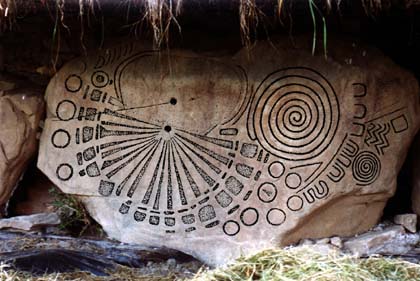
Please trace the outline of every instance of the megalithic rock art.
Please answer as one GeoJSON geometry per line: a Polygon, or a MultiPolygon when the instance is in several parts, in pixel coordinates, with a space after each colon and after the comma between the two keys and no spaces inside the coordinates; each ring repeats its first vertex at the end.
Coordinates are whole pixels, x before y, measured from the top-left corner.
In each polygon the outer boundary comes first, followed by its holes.
{"type": "Polygon", "coordinates": [[[293,49],[280,42],[275,50],[269,43],[260,42],[250,51],[244,50],[231,57],[208,57],[181,51],[171,51],[168,55],[129,44],[71,62],[64,66],[50,82],[46,94],[48,114],[42,136],[38,167],[65,192],[80,196],[91,214],[111,237],[127,242],[169,247],[187,252],[211,264],[221,264],[238,256],[268,247],[290,244],[302,238],[353,234],[367,229],[377,222],[387,200],[395,191],[397,174],[413,137],[419,126],[419,101],[417,80],[373,49],[359,49],[336,43],[327,61],[323,56],[315,57],[303,49],[293,49]],[[352,64],[345,63],[350,57],[352,64]]]}

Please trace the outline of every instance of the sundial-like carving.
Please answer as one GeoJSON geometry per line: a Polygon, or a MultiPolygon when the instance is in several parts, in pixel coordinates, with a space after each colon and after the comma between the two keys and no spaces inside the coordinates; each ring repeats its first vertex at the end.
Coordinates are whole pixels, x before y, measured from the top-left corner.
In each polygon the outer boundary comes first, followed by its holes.
{"type": "MultiPolygon", "coordinates": [[[[50,84],[47,94],[49,114],[43,135],[39,165],[64,191],[87,196],[97,204],[109,204],[105,210],[94,210],[99,221],[108,216],[115,226],[139,231],[150,230],[158,237],[201,237],[207,235],[221,236],[238,242],[252,240],[253,236],[269,240],[260,230],[268,229],[273,233],[283,233],[293,228],[297,220],[345,191],[350,182],[353,186],[351,190],[370,188],[383,176],[383,160],[394,141],[412,129],[409,106],[402,101],[399,106],[385,107],[378,110],[369,98],[369,87],[363,79],[340,83],[339,75],[315,67],[289,64],[272,64],[262,69],[232,61],[175,53],[168,58],[155,51],[139,51],[131,45],[119,47],[87,60],[80,60],[61,71],[50,84]]],[[[137,234],[148,238],[147,234],[137,234]]]]}

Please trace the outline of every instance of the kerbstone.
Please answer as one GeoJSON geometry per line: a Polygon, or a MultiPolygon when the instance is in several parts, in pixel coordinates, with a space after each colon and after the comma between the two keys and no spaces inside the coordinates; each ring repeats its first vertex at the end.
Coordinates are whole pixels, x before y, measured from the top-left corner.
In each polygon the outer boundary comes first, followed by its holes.
{"type": "Polygon", "coordinates": [[[269,247],[291,244],[302,239],[356,234],[371,228],[379,219],[387,200],[395,191],[397,174],[404,160],[409,145],[419,126],[419,106],[418,85],[416,79],[374,49],[331,40],[329,57],[311,55],[307,48],[307,41],[296,41],[294,48],[284,41],[277,43],[259,42],[250,50],[242,50],[231,57],[210,57],[179,50],[171,50],[170,54],[148,50],[129,44],[73,61],[64,66],[51,81],[46,92],[48,111],[41,142],[38,166],[64,192],[78,195],[82,199],[91,215],[100,223],[109,236],[124,242],[170,247],[189,253],[210,264],[223,264],[239,256],[269,247]]]}

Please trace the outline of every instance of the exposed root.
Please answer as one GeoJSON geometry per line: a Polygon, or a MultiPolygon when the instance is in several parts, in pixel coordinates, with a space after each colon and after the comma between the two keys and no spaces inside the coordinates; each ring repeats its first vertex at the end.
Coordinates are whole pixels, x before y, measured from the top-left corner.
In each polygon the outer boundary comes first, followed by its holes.
{"type": "Polygon", "coordinates": [[[138,22],[142,27],[143,20],[146,19],[153,33],[154,42],[156,48],[160,48],[163,43],[166,43],[167,46],[169,42],[169,33],[171,24],[174,24],[177,28],[180,33],[181,31],[181,27],[178,22],[176,18],[180,13],[181,11],[182,0],[147,0],[145,1],[140,1],[140,6],[144,12],[144,17],[138,22]]]}
{"type": "MultiPolygon", "coordinates": [[[[16,17],[24,15],[29,12],[33,12],[43,8],[48,9],[54,4],[57,8],[59,13],[54,15],[61,20],[54,20],[56,24],[60,23],[61,27],[68,28],[64,23],[65,9],[65,4],[78,4],[81,29],[79,40],[84,50],[85,20],[89,21],[89,14],[95,15],[95,13],[101,9],[101,4],[105,4],[106,0],[0,0],[0,26],[1,30],[11,29],[16,21],[16,17]]],[[[127,7],[127,14],[135,7],[140,13],[139,20],[132,25],[136,27],[136,32],[143,27],[143,21],[147,24],[153,35],[155,47],[159,48],[163,44],[168,45],[170,30],[173,25],[181,33],[181,27],[176,18],[181,14],[183,2],[192,0],[125,0],[121,4],[127,7]]],[[[239,10],[239,23],[242,41],[243,45],[250,47],[256,36],[258,26],[262,23],[265,16],[259,8],[257,4],[257,0],[238,0],[239,10]]],[[[360,0],[363,7],[367,15],[373,16],[383,9],[390,6],[390,0],[360,0]]],[[[327,11],[331,10],[334,3],[338,10],[341,0],[321,0],[316,2],[319,8],[321,4],[327,11]]],[[[286,1],[284,0],[276,0],[277,4],[273,6],[281,23],[281,14],[286,1]]],[[[315,6],[315,0],[309,0],[309,9],[316,8],[317,12],[321,11],[315,6]]],[[[212,1],[210,0],[193,0],[194,1],[212,1]]],[[[57,28],[55,35],[59,36],[57,28]]],[[[310,10],[313,18],[314,11],[310,10]]],[[[325,19],[321,14],[323,22],[325,19]]],[[[289,0],[290,3],[294,0],[289,0]]]]}
{"type": "Polygon", "coordinates": [[[252,41],[251,36],[256,34],[256,30],[258,26],[259,20],[259,12],[255,2],[255,0],[240,0],[239,10],[240,24],[242,42],[245,46],[249,47],[252,41]]]}

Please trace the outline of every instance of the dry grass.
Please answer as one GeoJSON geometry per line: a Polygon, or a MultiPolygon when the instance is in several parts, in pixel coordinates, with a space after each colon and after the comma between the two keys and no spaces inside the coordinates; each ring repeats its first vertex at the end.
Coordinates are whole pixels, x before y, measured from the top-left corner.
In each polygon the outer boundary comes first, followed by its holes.
{"type": "Polygon", "coordinates": [[[359,259],[354,257],[333,252],[326,254],[321,254],[308,247],[298,247],[298,248],[267,250],[252,256],[239,258],[236,262],[226,267],[200,271],[192,279],[186,279],[174,273],[146,275],[139,270],[121,267],[109,277],[97,277],[90,274],[81,272],[60,274],[51,274],[40,277],[32,277],[27,274],[19,273],[9,269],[4,265],[0,266],[0,281],[25,280],[31,281],[78,280],[96,281],[103,280],[138,280],[153,281],[158,280],[167,281],[171,280],[208,281],[243,281],[252,280],[285,281],[297,280],[308,281],[403,281],[420,280],[420,265],[398,259],[379,257],[372,257],[365,259],[359,259]]]}
{"type": "Polygon", "coordinates": [[[160,275],[146,275],[140,272],[136,269],[125,267],[118,267],[117,271],[113,273],[106,277],[95,276],[89,273],[83,272],[62,273],[48,274],[41,276],[36,277],[24,272],[17,272],[9,268],[5,265],[0,265],[0,281],[118,281],[122,280],[127,281],[171,281],[179,279],[176,274],[160,275]]]}
{"type": "Polygon", "coordinates": [[[201,272],[191,281],[239,281],[254,280],[287,281],[295,280],[310,281],[369,281],[382,280],[409,281],[420,280],[420,265],[411,263],[397,259],[378,257],[373,257],[366,259],[359,259],[349,256],[335,253],[331,253],[327,255],[321,254],[309,248],[303,247],[281,250],[269,250],[261,252],[253,256],[240,258],[236,262],[229,266],[205,272],[201,272]]]}

